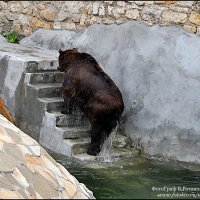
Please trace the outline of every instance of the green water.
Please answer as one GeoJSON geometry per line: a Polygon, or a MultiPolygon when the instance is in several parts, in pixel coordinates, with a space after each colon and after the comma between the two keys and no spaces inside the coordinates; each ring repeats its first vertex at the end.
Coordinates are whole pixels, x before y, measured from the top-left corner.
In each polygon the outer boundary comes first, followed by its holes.
{"type": "Polygon", "coordinates": [[[93,193],[97,199],[171,199],[186,199],[193,198],[200,199],[200,171],[192,171],[183,167],[176,163],[169,162],[165,162],[161,160],[153,160],[139,157],[127,160],[115,161],[109,163],[95,162],[77,162],[70,160],[65,157],[59,156],[54,154],[53,157],[61,164],[73,175],[79,180],[77,181],[84,183],[93,193]]]}

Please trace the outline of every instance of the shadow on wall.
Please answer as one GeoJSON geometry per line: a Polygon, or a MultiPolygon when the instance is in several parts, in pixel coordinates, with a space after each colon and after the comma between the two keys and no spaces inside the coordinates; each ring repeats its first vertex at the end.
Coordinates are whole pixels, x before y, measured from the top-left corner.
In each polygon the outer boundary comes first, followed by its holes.
{"type": "Polygon", "coordinates": [[[200,37],[187,32],[179,26],[161,27],[157,25],[151,27],[135,22],[129,22],[121,25],[93,25],[81,32],[77,33],[71,31],[39,30],[32,35],[21,40],[20,43],[24,45],[35,46],[39,46],[50,49],[58,49],[79,48],[79,52],[85,52],[91,54],[97,61],[105,71],[115,82],[122,92],[125,105],[123,130],[128,134],[136,141],[140,141],[140,145],[144,147],[145,152],[153,155],[161,153],[170,157],[174,157],[179,160],[200,163],[200,126],[199,120],[200,118],[200,81],[200,37]],[[191,138],[191,128],[192,130],[192,136],[195,140],[191,138]],[[184,149],[189,144],[190,148],[184,149]]]}

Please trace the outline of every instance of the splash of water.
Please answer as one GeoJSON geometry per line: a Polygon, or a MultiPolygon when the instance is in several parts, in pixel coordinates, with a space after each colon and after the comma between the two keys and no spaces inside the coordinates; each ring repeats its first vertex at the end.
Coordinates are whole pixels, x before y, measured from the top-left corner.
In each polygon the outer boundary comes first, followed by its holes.
{"type": "Polygon", "coordinates": [[[109,136],[104,142],[101,148],[101,150],[98,156],[97,160],[101,162],[112,162],[113,158],[112,157],[112,150],[111,152],[112,143],[117,133],[118,129],[118,123],[116,127],[116,128],[112,130],[112,131],[109,136]]]}

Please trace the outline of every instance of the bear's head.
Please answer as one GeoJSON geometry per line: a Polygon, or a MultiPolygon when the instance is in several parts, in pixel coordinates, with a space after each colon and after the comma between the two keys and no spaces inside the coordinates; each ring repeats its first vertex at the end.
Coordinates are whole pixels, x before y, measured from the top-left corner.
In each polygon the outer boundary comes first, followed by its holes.
{"type": "MultiPolygon", "coordinates": [[[[90,64],[90,66],[96,66],[94,67],[100,71],[102,71],[101,67],[99,65],[95,59],[90,54],[84,53],[79,52],[77,48],[72,48],[74,49],[70,49],[63,51],[60,48],[59,51],[59,57],[58,59],[59,63],[59,67],[57,68],[59,71],[66,72],[70,67],[74,66],[78,66],[80,64],[90,64]]],[[[82,65],[81,65],[82,67],[84,66],[82,65]]]]}
{"type": "Polygon", "coordinates": [[[58,57],[59,65],[57,69],[58,69],[58,70],[63,72],[68,69],[69,65],[70,64],[76,61],[80,54],[81,53],[79,53],[77,48],[72,48],[74,49],[70,49],[63,51],[60,49],[59,50],[59,59],[58,57]]]}

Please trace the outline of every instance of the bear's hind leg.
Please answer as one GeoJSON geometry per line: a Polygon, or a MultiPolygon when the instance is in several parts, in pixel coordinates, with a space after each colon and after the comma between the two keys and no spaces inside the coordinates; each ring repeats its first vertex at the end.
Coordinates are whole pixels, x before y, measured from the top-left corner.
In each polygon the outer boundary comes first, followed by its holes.
{"type": "Polygon", "coordinates": [[[104,124],[105,136],[106,138],[109,137],[110,134],[115,127],[116,129],[117,123],[117,121],[115,120],[111,120],[113,121],[108,121],[104,123],[105,125],[104,124]]]}
{"type": "Polygon", "coordinates": [[[91,143],[88,149],[87,154],[95,156],[99,153],[101,149],[99,148],[101,147],[102,133],[103,130],[101,125],[99,124],[94,124],[96,125],[92,125],[91,138],[91,143]]]}

